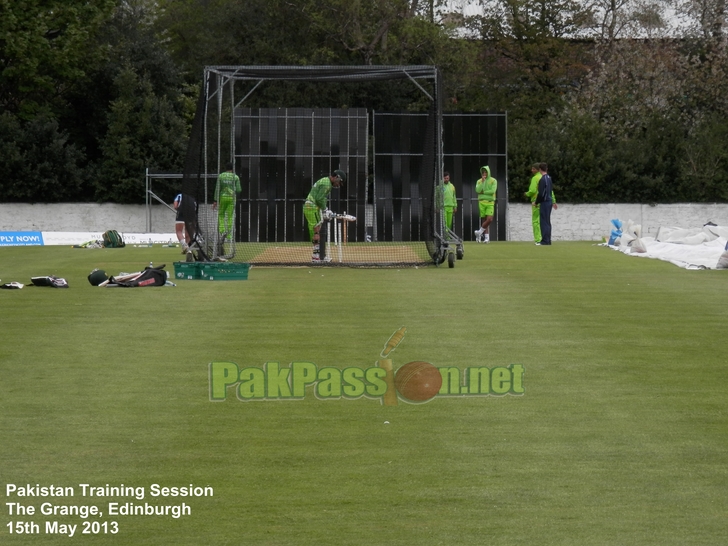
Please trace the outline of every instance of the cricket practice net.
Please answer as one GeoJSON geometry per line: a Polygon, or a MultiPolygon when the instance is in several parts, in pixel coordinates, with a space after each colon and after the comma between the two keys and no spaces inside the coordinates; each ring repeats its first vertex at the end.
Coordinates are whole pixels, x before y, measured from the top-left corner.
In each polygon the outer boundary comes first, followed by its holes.
{"type": "MultiPolygon", "coordinates": [[[[433,263],[442,214],[433,206],[442,171],[442,121],[438,71],[430,66],[375,67],[206,67],[203,88],[199,99],[184,170],[182,188],[192,220],[187,220],[187,229],[195,235],[194,254],[198,261],[230,261],[273,266],[312,265],[312,242],[303,208],[313,184],[339,170],[346,174],[345,182],[328,194],[328,212],[320,222],[321,262],[315,265],[362,267],[415,266],[433,263]],[[363,81],[402,80],[427,97],[422,125],[404,136],[409,152],[389,165],[387,176],[375,176],[371,143],[376,137],[372,121],[374,114],[366,108],[314,108],[302,107],[250,108],[243,105],[259,86],[272,79],[277,82],[354,83],[363,81]],[[240,183],[232,210],[216,205],[217,176],[231,163],[240,183]]],[[[397,139],[388,138],[390,155],[397,155],[397,139]]],[[[381,123],[380,131],[397,129],[381,123]]]]}

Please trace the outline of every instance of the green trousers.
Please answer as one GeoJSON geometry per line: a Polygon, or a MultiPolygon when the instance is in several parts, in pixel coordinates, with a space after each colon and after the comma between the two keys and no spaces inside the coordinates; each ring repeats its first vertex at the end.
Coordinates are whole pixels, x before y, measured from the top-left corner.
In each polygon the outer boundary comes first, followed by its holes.
{"type": "Polygon", "coordinates": [[[218,203],[218,213],[219,233],[230,233],[232,230],[234,219],[234,198],[230,197],[221,197],[218,203]]]}
{"type": "Polygon", "coordinates": [[[540,242],[542,237],[541,235],[540,222],[540,206],[539,205],[535,206],[532,206],[532,224],[534,240],[536,242],[540,242]]]}
{"type": "Polygon", "coordinates": [[[446,206],[444,207],[445,213],[445,217],[446,227],[450,230],[452,230],[453,226],[453,215],[454,207],[446,206]]]}
{"type": "Polygon", "coordinates": [[[317,206],[311,203],[305,202],[303,209],[304,217],[306,218],[309,235],[311,241],[313,241],[314,236],[315,232],[314,227],[321,221],[321,217],[320,212],[317,206]]]}

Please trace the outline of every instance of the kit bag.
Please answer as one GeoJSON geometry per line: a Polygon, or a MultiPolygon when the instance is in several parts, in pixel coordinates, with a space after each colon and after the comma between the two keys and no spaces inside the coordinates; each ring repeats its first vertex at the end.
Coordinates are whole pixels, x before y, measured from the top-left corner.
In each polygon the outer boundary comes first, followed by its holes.
{"type": "Polygon", "coordinates": [[[138,275],[130,279],[120,279],[112,277],[109,283],[124,287],[135,287],[158,286],[164,286],[167,281],[167,272],[163,269],[164,265],[157,268],[147,268],[138,275]]]}
{"type": "Polygon", "coordinates": [[[64,278],[60,278],[50,275],[52,276],[47,276],[31,277],[31,281],[34,286],[41,286],[57,288],[68,288],[68,283],[64,278]]]}
{"type": "Polygon", "coordinates": [[[118,231],[114,230],[109,230],[103,233],[103,244],[104,248],[121,248],[125,246],[125,243],[121,235],[118,231]]]}

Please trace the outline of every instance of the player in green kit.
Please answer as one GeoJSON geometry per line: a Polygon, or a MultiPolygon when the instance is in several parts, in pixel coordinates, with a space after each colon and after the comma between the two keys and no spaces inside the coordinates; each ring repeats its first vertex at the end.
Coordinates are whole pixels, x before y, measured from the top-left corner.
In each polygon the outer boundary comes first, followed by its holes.
{"type": "Polygon", "coordinates": [[[213,210],[217,209],[218,213],[218,229],[219,233],[227,235],[232,231],[234,224],[234,215],[236,194],[241,192],[241,186],[239,177],[233,171],[233,163],[227,163],[225,172],[220,173],[217,180],[214,197],[213,210]]]}
{"type": "Polygon", "coordinates": [[[450,180],[450,175],[446,170],[443,174],[443,203],[445,214],[445,219],[447,230],[453,230],[453,216],[457,211],[457,204],[456,191],[454,186],[450,180]]]}
{"type": "MultiPolygon", "coordinates": [[[[532,225],[534,240],[537,245],[540,244],[542,238],[540,226],[540,205],[535,203],[538,192],[538,185],[542,175],[539,170],[539,163],[534,163],[531,168],[532,177],[530,181],[530,185],[528,191],[524,194],[532,202],[532,225]]],[[[554,209],[558,209],[555,196],[552,190],[552,201],[554,209]]]]}
{"type": "Polygon", "coordinates": [[[478,197],[479,213],[481,219],[481,228],[475,231],[476,238],[476,242],[489,243],[489,237],[488,229],[493,219],[495,204],[495,196],[497,189],[497,180],[491,176],[489,166],[484,166],[480,168],[481,177],[476,183],[476,193],[478,197]]]}
{"type": "Polygon", "coordinates": [[[322,178],[315,183],[312,188],[307,197],[303,207],[303,212],[308,226],[309,236],[313,244],[312,262],[316,263],[321,261],[320,251],[322,216],[322,211],[327,210],[328,197],[332,189],[340,187],[341,183],[346,182],[346,174],[340,170],[336,170],[330,175],[322,178]]]}

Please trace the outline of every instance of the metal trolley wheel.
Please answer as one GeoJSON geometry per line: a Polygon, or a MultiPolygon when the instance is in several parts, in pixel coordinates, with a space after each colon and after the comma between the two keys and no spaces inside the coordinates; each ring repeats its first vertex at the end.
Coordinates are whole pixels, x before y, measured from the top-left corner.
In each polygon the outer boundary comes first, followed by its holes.
{"type": "Polygon", "coordinates": [[[436,265],[440,265],[446,262],[451,252],[448,245],[445,241],[438,249],[438,254],[436,258],[436,265]]]}

